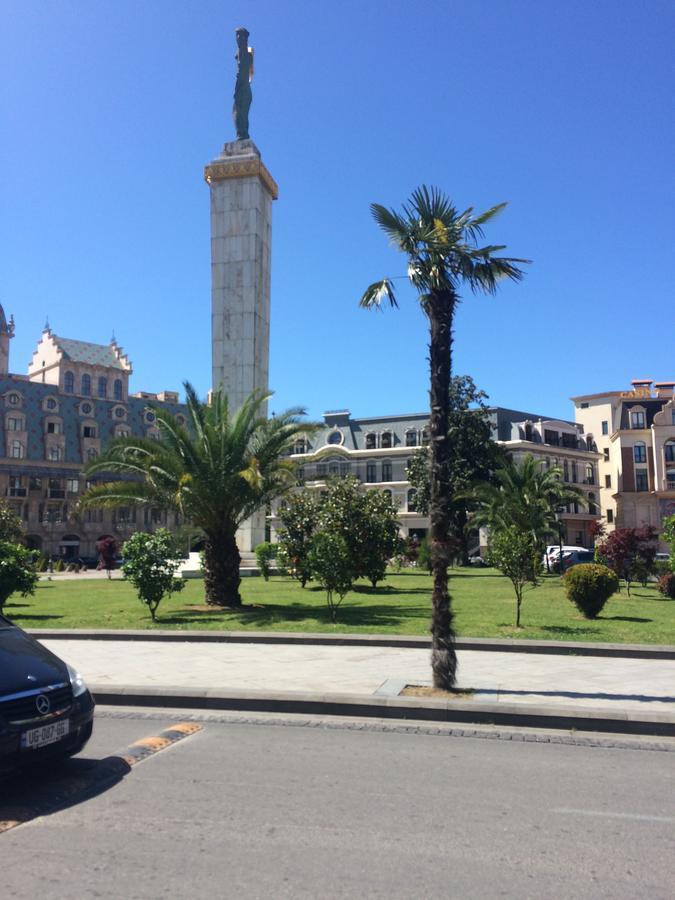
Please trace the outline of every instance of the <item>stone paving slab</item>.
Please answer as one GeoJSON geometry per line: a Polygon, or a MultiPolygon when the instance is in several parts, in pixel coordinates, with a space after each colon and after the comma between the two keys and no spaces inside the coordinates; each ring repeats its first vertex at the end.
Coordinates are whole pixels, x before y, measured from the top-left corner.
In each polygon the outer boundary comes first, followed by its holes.
{"type": "MultiPolygon", "coordinates": [[[[162,688],[287,692],[305,691],[315,694],[373,697],[388,682],[430,684],[429,650],[405,647],[297,645],[189,642],[48,640],[42,642],[77,668],[90,683],[111,688],[132,685],[162,688]]],[[[616,713],[664,713],[675,718],[675,660],[648,660],[544,655],[459,650],[459,687],[478,689],[477,702],[543,705],[550,707],[573,707],[579,710],[602,709],[616,713]]]]}

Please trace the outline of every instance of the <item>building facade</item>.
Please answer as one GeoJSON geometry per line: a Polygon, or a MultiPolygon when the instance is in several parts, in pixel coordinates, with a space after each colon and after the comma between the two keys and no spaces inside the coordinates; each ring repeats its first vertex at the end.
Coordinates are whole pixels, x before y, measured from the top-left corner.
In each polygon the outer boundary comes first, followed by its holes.
{"type": "MultiPolygon", "coordinates": [[[[428,519],[417,511],[415,492],[407,480],[406,467],[415,451],[428,443],[428,413],[354,419],[348,410],[325,412],[324,425],[310,439],[297,442],[293,455],[298,464],[298,480],[301,485],[320,490],[328,477],[353,475],[367,488],[377,488],[388,494],[398,510],[402,536],[425,537],[429,526],[428,519]]],[[[598,468],[600,457],[592,437],[588,435],[574,422],[558,420],[496,406],[489,410],[493,439],[503,445],[516,460],[530,454],[549,467],[559,464],[565,481],[580,488],[586,496],[586,504],[572,504],[560,513],[564,543],[593,547],[591,524],[600,519],[598,468]]],[[[272,540],[279,522],[276,515],[277,503],[270,518],[272,540]]]]}
{"type": "Polygon", "coordinates": [[[136,529],[151,530],[162,525],[175,526],[174,518],[160,510],[120,509],[113,511],[79,509],[78,501],[86,486],[81,470],[115,437],[132,434],[155,438],[159,437],[152,406],[164,406],[179,417],[186,413],[175,392],[129,394],[130,361],[114,339],[107,346],[59,337],[46,327],[37,345],[26,375],[10,373],[9,345],[15,330],[0,306],[0,492],[24,524],[27,545],[46,554],[67,558],[96,557],[95,543],[103,536],[112,535],[121,543],[136,529]]]}
{"type": "Polygon", "coordinates": [[[599,467],[601,486],[601,504],[608,528],[651,526],[660,529],[664,518],[675,514],[675,381],[654,382],[650,379],[635,379],[628,391],[611,391],[574,397],[577,423],[593,435],[601,453],[599,467]]]}

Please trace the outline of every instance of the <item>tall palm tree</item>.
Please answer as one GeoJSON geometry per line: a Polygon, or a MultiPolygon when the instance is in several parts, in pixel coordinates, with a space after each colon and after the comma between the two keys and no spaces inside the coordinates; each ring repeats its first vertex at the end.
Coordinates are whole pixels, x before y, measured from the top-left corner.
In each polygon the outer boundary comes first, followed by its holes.
{"type": "MultiPolygon", "coordinates": [[[[448,475],[448,426],[452,333],[454,314],[460,298],[460,286],[467,285],[475,292],[494,294],[500,280],[507,278],[517,281],[524,276],[517,264],[528,261],[496,256],[503,246],[478,246],[478,241],[483,238],[482,226],[494,218],[507,204],[501,204],[475,216],[472,208],[460,213],[439,189],[422,186],[413,192],[400,213],[377,204],[371,204],[371,212],[378,225],[388,234],[396,248],[408,257],[408,278],[418,293],[421,306],[429,321],[430,335],[430,434],[431,458],[430,513],[433,585],[432,604],[432,649],[431,660],[434,686],[450,691],[456,680],[456,659],[447,572],[450,559],[449,533],[452,501],[448,475]]],[[[367,287],[360,301],[362,308],[379,308],[386,298],[393,307],[398,306],[391,278],[385,278],[367,287]]]]}
{"type": "Polygon", "coordinates": [[[580,489],[561,480],[562,470],[557,465],[544,469],[544,462],[528,454],[519,463],[508,457],[496,471],[494,482],[479,484],[470,496],[478,503],[478,508],[471,518],[474,526],[485,526],[494,531],[499,531],[515,525],[519,531],[531,534],[536,547],[542,549],[548,537],[556,531],[558,513],[561,507],[573,502],[585,503],[585,497],[580,489]]]}
{"type": "Polygon", "coordinates": [[[248,518],[291,487],[295,480],[295,465],[286,455],[298,437],[312,430],[310,424],[299,422],[304,410],[295,407],[268,420],[261,412],[270,394],[254,391],[233,414],[223,392],[214,392],[208,403],[200,401],[191,385],[185,382],[189,423],[185,427],[168,411],[158,406],[153,408],[160,434],[159,440],[133,436],[118,438],[85,471],[87,478],[102,473],[116,475],[117,480],[92,485],[82,497],[82,506],[110,506],[147,505],[177,512],[189,522],[202,530],[205,538],[204,555],[206,603],[218,606],[236,607],[241,605],[239,568],[240,556],[236,541],[237,528],[248,518]]]}

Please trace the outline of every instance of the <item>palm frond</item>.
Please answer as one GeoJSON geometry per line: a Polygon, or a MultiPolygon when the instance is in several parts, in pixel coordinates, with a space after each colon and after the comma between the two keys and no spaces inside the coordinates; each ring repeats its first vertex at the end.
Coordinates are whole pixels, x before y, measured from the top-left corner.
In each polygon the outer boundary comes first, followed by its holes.
{"type": "Polygon", "coordinates": [[[381,309],[381,305],[384,298],[388,299],[392,307],[398,307],[398,303],[396,299],[392,283],[387,277],[380,281],[372,284],[366,289],[359,302],[359,307],[381,309]]]}

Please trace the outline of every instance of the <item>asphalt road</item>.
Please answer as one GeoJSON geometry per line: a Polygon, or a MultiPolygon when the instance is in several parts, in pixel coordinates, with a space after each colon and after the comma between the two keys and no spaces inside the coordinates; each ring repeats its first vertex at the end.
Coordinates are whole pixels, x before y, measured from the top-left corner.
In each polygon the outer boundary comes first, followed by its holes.
{"type": "Polygon", "coordinates": [[[237,723],[227,717],[203,717],[202,730],[130,767],[122,758],[128,744],[173,726],[186,715],[130,713],[126,718],[108,710],[97,718],[94,737],[81,757],[53,771],[0,784],[0,819],[30,819],[0,834],[2,898],[203,898],[370,897],[673,898],[675,855],[675,752],[516,742],[418,733],[386,733],[369,724],[364,730],[237,723]],[[50,805],[62,808],[29,820],[50,805]]]}

